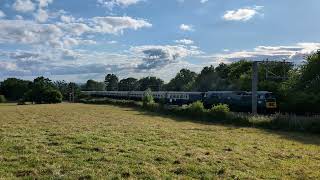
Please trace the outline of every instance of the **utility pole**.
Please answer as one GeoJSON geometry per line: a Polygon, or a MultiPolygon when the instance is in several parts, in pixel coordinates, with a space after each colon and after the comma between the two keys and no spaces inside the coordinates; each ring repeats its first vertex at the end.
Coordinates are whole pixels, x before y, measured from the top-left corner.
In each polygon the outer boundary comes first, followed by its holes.
{"type": "Polygon", "coordinates": [[[257,104],[258,106],[257,99],[258,83],[258,61],[254,61],[253,64],[253,69],[252,67],[253,72],[252,77],[252,114],[255,115],[257,114],[257,104]]]}

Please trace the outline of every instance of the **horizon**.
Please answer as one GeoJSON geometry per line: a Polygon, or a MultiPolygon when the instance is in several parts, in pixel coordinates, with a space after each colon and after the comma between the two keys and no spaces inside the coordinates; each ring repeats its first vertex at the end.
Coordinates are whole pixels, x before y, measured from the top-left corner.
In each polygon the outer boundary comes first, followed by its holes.
{"type": "Polygon", "coordinates": [[[232,1],[216,0],[167,0],[163,1],[147,0],[84,0],[80,2],[76,0],[71,0],[67,2],[60,0],[1,0],[0,5],[0,81],[10,77],[31,80],[38,76],[42,76],[55,80],[65,80],[69,82],[84,83],[89,79],[103,81],[106,74],[112,73],[117,75],[120,79],[128,77],[140,78],[147,76],[156,76],[167,82],[177,74],[183,67],[199,73],[203,67],[212,65],[216,67],[220,63],[231,63],[240,59],[253,60],[287,60],[301,65],[305,56],[320,49],[320,25],[314,22],[320,2],[315,0],[304,2],[297,0],[261,0],[257,1],[251,0],[232,1]]]}

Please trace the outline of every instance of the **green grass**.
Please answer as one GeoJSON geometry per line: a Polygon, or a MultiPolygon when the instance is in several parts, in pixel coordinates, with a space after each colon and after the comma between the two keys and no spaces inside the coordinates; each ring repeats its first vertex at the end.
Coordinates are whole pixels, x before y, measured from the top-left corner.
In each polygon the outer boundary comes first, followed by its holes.
{"type": "Polygon", "coordinates": [[[0,104],[0,179],[13,179],[17,178],[30,179],[89,179],[114,178],[177,179],[199,178],[208,179],[216,178],[227,179],[316,179],[320,177],[320,136],[298,133],[270,131],[252,128],[244,128],[192,122],[187,119],[175,119],[132,109],[103,105],[66,104],[52,105],[36,105],[18,106],[11,104],[0,104]]]}

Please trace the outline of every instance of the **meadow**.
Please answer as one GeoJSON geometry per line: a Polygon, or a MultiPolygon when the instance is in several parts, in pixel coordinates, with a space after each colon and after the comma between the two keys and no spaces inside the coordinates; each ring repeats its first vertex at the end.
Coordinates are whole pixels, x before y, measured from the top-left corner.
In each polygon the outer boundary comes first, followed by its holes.
{"type": "Polygon", "coordinates": [[[135,109],[105,105],[67,104],[63,103],[55,105],[34,105],[18,106],[14,104],[0,104],[0,179],[99,179],[103,178],[112,179],[161,179],[265,179],[320,179],[320,135],[277,131],[200,122],[196,122],[190,118],[176,118],[135,109]]]}

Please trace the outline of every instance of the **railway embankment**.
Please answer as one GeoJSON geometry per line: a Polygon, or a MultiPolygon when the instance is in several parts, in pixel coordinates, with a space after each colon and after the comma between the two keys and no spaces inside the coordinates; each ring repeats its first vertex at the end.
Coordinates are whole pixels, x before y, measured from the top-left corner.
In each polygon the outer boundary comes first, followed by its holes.
{"type": "Polygon", "coordinates": [[[173,116],[177,119],[184,121],[190,121],[204,123],[214,123],[237,126],[242,127],[249,127],[266,129],[280,131],[291,131],[309,133],[320,134],[320,116],[301,116],[286,114],[258,115],[254,115],[247,113],[230,112],[226,105],[217,105],[210,109],[204,109],[202,102],[196,102],[192,104],[183,106],[170,106],[159,103],[146,103],[128,100],[119,100],[106,98],[102,98],[96,99],[88,98],[86,99],[81,99],[80,102],[87,104],[106,104],[118,106],[123,107],[129,107],[137,109],[146,113],[152,113],[153,115],[164,116],[173,116]]]}

